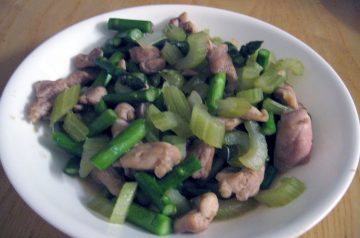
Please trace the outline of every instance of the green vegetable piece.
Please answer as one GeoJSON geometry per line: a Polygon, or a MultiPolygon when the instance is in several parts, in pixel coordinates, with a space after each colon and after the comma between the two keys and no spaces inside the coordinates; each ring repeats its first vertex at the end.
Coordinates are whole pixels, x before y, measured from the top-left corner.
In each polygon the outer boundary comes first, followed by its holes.
{"type": "Polygon", "coordinates": [[[278,70],[287,70],[285,71],[290,72],[293,74],[297,76],[303,75],[304,70],[304,66],[302,62],[299,60],[297,59],[288,58],[284,59],[281,59],[276,62],[275,67],[278,70]]]}
{"type": "Polygon", "coordinates": [[[50,117],[50,125],[52,126],[59,120],[77,104],[80,93],[80,84],[77,84],[67,89],[56,96],[52,111],[50,117]]]}
{"type": "Polygon", "coordinates": [[[105,170],[110,166],[124,154],[136,144],[144,138],[146,134],[146,124],[144,119],[138,119],[133,122],[121,133],[114,138],[112,140],[109,144],[97,153],[91,158],[91,161],[95,167],[101,170],[105,170]]]}
{"type": "Polygon", "coordinates": [[[262,107],[268,111],[269,112],[271,112],[277,115],[281,115],[282,114],[293,110],[293,109],[286,106],[277,102],[270,98],[266,98],[263,102],[262,107]]]}
{"type": "Polygon", "coordinates": [[[110,222],[112,223],[119,224],[123,224],[125,221],[129,208],[131,205],[133,201],[137,187],[137,183],[135,182],[125,182],[122,187],[119,194],[114,207],[112,213],[110,217],[110,222]]]}
{"type": "Polygon", "coordinates": [[[52,134],[52,138],[56,145],[58,146],[67,152],[69,152],[69,153],[80,157],[82,153],[83,148],[82,147],[82,143],[76,142],[67,135],[66,134],[59,131],[54,131],[52,134]]]}
{"type": "Polygon", "coordinates": [[[103,97],[104,101],[107,103],[113,104],[117,104],[123,102],[134,103],[149,102],[153,102],[160,96],[161,92],[161,90],[153,87],[151,87],[148,89],[142,90],[125,93],[112,94],[108,94],[103,97]]]}
{"type": "Polygon", "coordinates": [[[246,130],[248,131],[250,144],[248,149],[245,153],[238,156],[230,159],[229,164],[234,167],[240,167],[244,166],[250,169],[254,170],[258,170],[263,167],[268,156],[267,144],[264,135],[260,133],[260,127],[255,121],[251,121],[244,122],[246,130]]]}
{"type": "Polygon", "coordinates": [[[232,130],[234,131],[227,132],[224,137],[224,145],[243,145],[244,148],[248,148],[247,147],[249,143],[249,137],[247,133],[243,131],[237,130],[232,130]]]}
{"type": "Polygon", "coordinates": [[[94,105],[94,109],[96,113],[100,114],[104,112],[104,111],[108,109],[108,108],[104,100],[102,98],[99,102],[94,105]]]}
{"type": "Polygon", "coordinates": [[[267,165],[265,172],[264,179],[262,183],[261,184],[260,188],[261,190],[265,190],[269,188],[276,177],[277,173],[278,175],[278,170],[272,165],[267,165]]]}
{"type": "Polygon", "coordinates": [[[110,142],[110,138],[109,138],[105,136],[101,136],[97,137],[87,138],[84,143],[83,147],[83,151],[81,157],[79,172],[79,177],[84,178],[88,176],[94,167],[90,160],[90,158],[91,158],[102,149],[110,142]]]}
{"type": "Polygon", "coordinates": [[[143,48],[147,48],[152,46],[160,42],[165,39],[166,39],[166,37],[163,32],[159,31],[151,33],[150,33],[143,35],[144,36],[139,39],[138,38],[137,43],[143,48]]]}
{"type": "Polygon", "coordinates": [[[167,107],[169,111],[171,111],[179,115],[187,121],[191,120],[190,119],[191,113],[191,108],[184,94],[180,89],[175,86],[165,86],[162,91],[163,91],[164,100],[167,107]]]}
{"type": "Polygon", "coordinates": [[[166,80],[166,82],[168,82],[170,86],[175,86],[179,88],[184,84],[185,80],[183,76],[179,71],[170,69],[164,69],[159,72],[160,76],[166,80]]]}
{"type": "Polygon", "coordinates": [[[192,109],[196,104],[203,104],[202,98],[201,97],[197,91],[191,91],[191,92],[187,99],[192,109]]]}
{"type": "Polygon", "coordinates": [[[120,60],[124,58],[124,54],[120,51],[115,51],[117,52],[114,52],[110,58],[109,59],[109,60],[112,64],[116,66],[118,65],[120,60]]]}
{"type": "Polygon", "coordinates": [[[139,172],[135,174],[135,178],[143,192],[149,197],[151,201],[156,207],[160,209],[161,213],[165,214],[166,215],[174,215],[176,212],[176,207],[170,199],[170,198],[166,196],[161,188],[155,178],[151,176],[144,172],[139,172]]]}
{"type": "Polygon", "coordinates": [[[91,136],[93,136],[98,134],[102,132],[108,128],[113,125],[117,118],[117,114],[112,110],[111,109],[107,109],[99,115],[89,126],[90,133],[88,134],[91,136]]]}
{"type": "Polygon", "coordinates": [[[264,41],[251,41],[246,44],[242,46],[241,47],[239,52],[241,56],[247,57],[255,53],[261,46],[263,42],[264,41]]]}
{"type": "Polygon", "coordinates": [[[151,116],[151,119],[150,119],[156,128],[162,131],[165,131],[170,130],[178,126],[178,123],[177,116],[175,113],[168,111],[164,111],[166,112],[161,112],[151,116]]]}
{"type": "Polygon", "coordinates": [[[164,32],[164,33],[169,40],[178,41],[185,41],[186,39],[186,33],[183,28],[173,25],[169,24],[165,27],[164,32]]]}
{"type": "Polygon", "coordinates": [[[239,84],[240,89],[243,90],[254,88],[254,80],[259,77],[260,74],[263,69],[262,68],[259,64],[255,63],[254,64],[250,64],[246,65],[236,72],[240,75],[239,84]]]}
{"type": "Polygon", "coordinates": [[[116,18],[110,18],[107,23],[108,29],[113,30],[121,31],[136,28],[142,31],[143,32],[151,32],[152,30],[153,25],[151,21],[141,20],[126,19],[116,18]]]}
{"type": "Polygon", "coordinates": [[[173,66],[174,65],[180,60],[183,56],[181,52],[176,46],[171,44],[167,42],[166,42],[163,48],[161,49],[161,53],[163,57],[168,64],[173,66]]]}
{"type": "Polygon", "coordinates": [[[225,132],[225,128],[224,123],[221,122],[214,117],[213,117],[204,109],[203,105],[198,104],[194,106],[191,115],[190,126],[192,133],[202,140],[206,143],[217,148],[222,148],[223,140],[225,132]]]}
{"type": "Polygon", "coordinates": [[[63,128],[66,133],[73,139],[78,142],[84,141],[89,133],[89,129],[88,128],[73,112],[69,111],[66,116],[64,121],[63,128]]]}
{"type": "Polygon", "coordinates": [[[269,116],[268,120],[261,126],[261,130],[260,130],[264,135],[268,136],[272,135],[276,133],[276,125],[274,117],[274,113],[272,112],[268,112],[269,116]]]}
{"type": "Polygon", "coordinates": [[[125,39],[126,41],[127,42],[131,44],[137,43],[138,40],[142,38],[144,34],[143,33],[140,29],[134,28],[133,29],[129,29],[126,33],[125,39]]]}
{"type": "Polygon", "coordinates": [[[92,198],[91,198],[89,202],[86,204],[88,208],[106,218],[109,218],[113,210],[114,205],[113,202],[109,201],[109,200],[102,196],[97,196],[92,198]]]}
{"type": "Polygon", "coordinates": [[[191,204],[178,190],[171,188],[165,192],[165,195],[169,197],[171,201],[175,204],[177,211],[176,216],[179,217],[191,210],[191,204]]]}
{"type": "Polygon", "coordinates": [[[162,191],[166,191],[171,188],[177,188],[184,181],[188,178],[194,173],[202,168],[201,162],[198,160],[196,156],[192,155],[185,159],[170,172],[164,177],[158,181],[160,187],[161,187],[162,191]]]}
{"type": "Polygon", "coordinates": [[[134,203],[130,206],[127,217],[127,221],[128,221],[144,229],[153,233],[154,234],[161,236],[167,235],[172,233],[172,231],[173,223],[171,218],[162,214],[159,214],[142,207],[134,203]]]}
{"type": "Polygon", "coordinates": [[[265,70],[269,67],[270,63],[271,56],[271,52],[268,50],[264,48],[259,50],[257,55],[256,62],[265,70]]]}
{"type": "Polygon", "coordinates": [[[218,108],[217,101],[223,98],[225,88],[226,80],[226,74],[225,72],[222,72],[218,73],[211,79],[208,94],[206,100],[207,105],[210,113],[214,114],[218,108]]]}
{"type": "Polygon", "coordinates": [[[124,85],[128,86],[129,87],[133,90],[137,90],[142,89],[148,87],[148,81],[147,77],[144,73],[138,72],[134,72],[129,74],[124,74],[118,77],[118,82],[120,82],[124,85]]]}
{"type": "Polygon", "coordinates": [[[111,74],[108,74],[106,70],[101,70],[101,71],[97,77],[92,84],[91,87],[103,86],[106,87],[111,80],[112,78],[111,74]]]}
{"type": "Polygon", "coordinates": [[[77,176],[79,173],[79,162],[80,162],[79,158],[75,157],[74,157],[70,159],[69,159],[63,170],[64,173],[71,176],[77,176]]]}
{"type": "Polygon", "coordinates": [[[304,183],[298,179],[294,177],[287,177],[280,179],[280,183],[277,187],[266,190],[261,191],[254,197],[257,201],[269,207],[278,207],[283,206],[288,204],[297,198],[305,191],[306,187],[304,183]]]}
{"type": "Polygon", "coordinates": [[[235,118],[240,117],[247,113],[252,106],[248,101],[242,98],[234,97],[228,97],[228,98],[220,100],[217,101],[218,107],[218,108],[217,112],[219,116],[229,118],[235,118]]]}
{"type": "Polygon", "coordinates": [[[246,201],[238,201],[237,199],[233,198],[234,199],[223,200],[219,199],[219,209],[217,214],[215,218],[215,220],[219,221],[222,220],[229,219],[241,216],[254,209],[258,206],[258,202],[255,202],[257,201],[253,199],[249,199],[246,201]]]}
{"type": "Polygon", "coordinates": [[[261,74],[261,76],[254,80],[254,86],[262,89],[264,93],[271,94],[278,87],[283,83],[284,83],[286,79],[286,75],[282,73],[284,71],[277,71],[273,68],[269,67],[268,69],[261,74]]]}
{"type": "Polygon", "coordinates": [[[254,88],[250,89],[244,90],[238,92],[236,96],[240,98],[244,98],[246,100],[250,103],[254,105],[262,101],[263,99],[264,98],[262,89],[258,88],[254,88]]]}
{"type": "Polygon", "coordinates": [[[95,64],[99,67],[104,70],[109,74],[113,76],[117,76],[125,72],[117,66],[113,64],[111,61],[106,58],[102,56],[101,57],[97,57],[95,60],[95,64]]]}
{"type": "Polygon", "coordinates": [[[192,33],[192,34],[188,36],[187,41],[189,45],[189,51],[185,57],[181,59],[176,63],[175,68],[179,70],[184,69],[192,69],[198,66],[201,62],[205,60],[207,54],[208,48],[208,34],[202,31],[203,32],[192,33]]]}

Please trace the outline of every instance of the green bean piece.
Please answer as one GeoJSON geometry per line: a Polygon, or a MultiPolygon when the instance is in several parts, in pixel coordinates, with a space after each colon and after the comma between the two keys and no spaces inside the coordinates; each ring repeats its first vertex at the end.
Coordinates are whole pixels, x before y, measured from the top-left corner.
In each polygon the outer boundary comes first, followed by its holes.
{"type": "Polygon", "coordinates": [[[172,233],[173,222],[171,218],[167,216],[162,214],[156,213],[138,205],[134,203],[129,207],[129,208],[127,216],[127,221],[136,225],[159,236],[167,235],[171,233],[172,233]]]}
{"type": "Polygon", "coordinates": [[[111,126],[112,126],[115,121],[116,121],[117,117],[116,113],[112,110],[110,109],[108,109],[103,112],[89,125],[89,129],[90,131],[89,135],[92,136],[96,135],[102,132],[111,126]]]}
{"type": "Polygon", "coordinates": [[[107,23],[108,29],[120,31],[127,30],[131,29],[136,28],[146,33],[151,32],[152,30],[153,25],[151,21],[141,20],[126,19],[116,18],[110,18],[107,23]]]}
{"type": "Polygon", "coordinates": [[[93,163],[95,167],[101,170],[105,170],[110,166],[131,148],[145,137],[147,129],[146,128],[146,123],[144,119],[137,119],[128,126],[123,132],[119,134],[106,146],[91,158],[91,162],[93,163]]]}
{"type": "Polygon", "coordinates": [[[262,183],[261,184],[260,188],[261,190],[265,190],[269,188],[270,188],[271,185],[278,173],[277,169],[272,165],[267,165],[265,172],[264,179],[262,183]]]}
{"type": "Polygon", "coordinates": [[[147,77],[144,73],[138,72],[134,72],[129,74],[124,74],[118,77],[118,79],[122,84],[127,86],[131,88],[133,90],[137,90],[145,88],[149,87],[148,86],[148,81],[147,77]]]}
{"type": "Polygon", "coordinates": [[[112,64],[117,66],[119,62],[123,57],[124,59],[124,55],[121,51],[118,51],[114,52],[110,58],[109,59],[109,60],[112,64]]]}
{"type": "Polygon", "coordinates": [[[217,101],[223,98],[225,88],[226,80],[226,74],[225,72],[221,72],[219,73],[218,73],[211,79],[208,94],[206,100],[207,105],[210,113],[215,113],[217,109],[217,101]]]}
{"type": "Polygon", "coordinates": [[[71,154],[81,157],[83,149],[82,144],[83,143],[76,142],[73,140],[67,135],[66,134],[59,131],[54,131],[52,134],[52,138],[56,145],[58,146],[67,152],[68,152],[71,154]]]}
{"type": "Polygon", "coordinates": [[[73,176],[79,175],[80,161],[81,160],[77,157],[72,157],[74,158],[70,158],[66,164],[63,170],[64,173],[68,175],[73,176]]]}
{"type": "Polygon", "coordinates": [[[149,197],[151,201],[156,207],[160,209],[161,213],[162,213],[166,215],[172,215],[176,213],[176,207],[172,202],[169,197],[165,195],[154,177],[144,172],[139,172],[135,174],[135,178],[143,192],[149,197]]]}
{"type": "Polygon", "coordinates": [[[268,112],[269,116],[268,120],[264,123],[262,125],[260,130],[264,135],[268,136],[272,135],[276,133],[276,125],[274,117],[274,113],[272,112],[268,112]]]}
{"type": "Polygon", "coordinates": [[[94,105],[94,108],[95,112],[99,114],[103,113],[107,108],[108,110],[108,108],[104,100],[102,98],[99,102],[94,105]]]}
{"type": "Polygon", "coordinates": [[[143,37],[143,32],[140,30],[136,28],[128,30],[125,38],[126,42],[129,42],[127,43],[132,44],[137,43],[137,39],[138,40],[143,37]]]}
{"type": "Polygon", "coordinates": [[[150,87],[149,89],[137,91],[130,92],[126,93],[110,94],[105,95],[103,98],[106,103],[115,104],[117,104],[123,102],[134,103],[149,102],[153,102],[160,96],[161,92],[161,90],[153,87],[150,87]]]}
{"type": "Polygon", "coordinates": [[[125,72],[124,71],[115,65],[110,61],[107,58],[103,57],[97,57],[95,61],[95,64],[99,67],[104,70],[108,73],[116,76],[120,75],[125,72]]]}
{"type": "Polygon", "coordinates": [[[270,60],[271,52],[268,50],[263,48],[259,50],[258,53],[256,60],[257,63],[262,66],[263,70],[266,70],[270,64],[270,60]]]}
{"type": "Polygon", "coordinates": [[[108,44],[114,47],[118,47],[120,46],[122,42],[122,38],[121,34],[117,34],[107,42],[108,44]]]}
{"type": "Polygon", "coordinates": [[[108,74],[106,70],[102,70],[92,84],[91,87],[103,86],[106,87],[109,82],[110,82],[112,78],[111,74],[108,74]]]}
{"type": "Polygon", "coordinates": [[[169,173],[163,178],[159,180],[159,184],[163,191],[165,191],[169,189],[170,188],[177,188],[180,184],[194,173],[199,170],[202,166],[200,162],[197,158],[196,156],[192,155],[190,156],[184,160],[169,173]]]}

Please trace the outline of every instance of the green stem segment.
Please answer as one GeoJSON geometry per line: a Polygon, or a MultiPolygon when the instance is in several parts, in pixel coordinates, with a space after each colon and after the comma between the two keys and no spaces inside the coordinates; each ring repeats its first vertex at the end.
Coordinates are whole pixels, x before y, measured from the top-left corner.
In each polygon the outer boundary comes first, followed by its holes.
{"type": "Polygon", "coordinates": [[[161,90],[156,88],[151,87],[148,89],[139,91],[127,92],[129,93],[109,94],[105,95],[103,98],[106,103],[115,104],[117,104],[123,102],[135,103],[148,102],[153,102],[160,96],[161,92],[161,90]]]}
{"type": "Polygon", "coordinates": [[[109,167],[124,154],[137,143],[145,137],[146,133],[146,123],[144,119],[138,119],[130,124],[125,130],[113,139],[110,143],[91,158],[91,161],[95,167],[101,170],[105,170],[109,167]]]}
{"type": "Polygon", "coordinates": [[[52,135],[52,138],[56,145],[63,149],[64,150],[72,154],[80,157],[82,154],[82,149],[83,151],[82,144],[74,141],[67,135],[66,134],[59,131],[55,131],[52,135]]]}
{"type": "Polygon", "coordinates": [[[143,32],[150,32],[152,31],[152,27],[153,25],[151,21],[141,20],[126,19],[116,18],[110,18],[108,21],[107,25],[109,29],[114,30],[120,31],[127,30],[135,28],[137,28],[143,32]]]}
{"type": "Polygon", "coordinates": [[[217,101],[223,98],[225,88],[226,80],[226,74],[225,72],[222,72],[218,73],[212,78],[210,82],[210,86],[206,100],[209,111],[209,112],[213,114],[217,109],[217,101]]]}
{"type": "Polygon", "coordinates": [[[134,203],[129,207],[129,210],[127,216],[127,220],[132,223],[140,227],[157,235],[163,236],[172,233],[172,229],[173,223],[171,218],[162,214],[159,214],[142,207],[134,203]]]}
{"type": "Polygon", "coordinates": [[[117,117],[116,113],[112,110],[111,109],[107,109],[98,116],[89,126],[90,134],[88,135],[92,136],[96,135],[102,132],[111,126],[112,126],[115,121],[116,121],[117,117]]]}
{"type": "Polygon", "coordinates": [[[153,204],[160,209],[161,213],[165,214],[166,215],[172,215],[176,213],[176,207],[170,199],[170,198],[163,193],[163,191],[157,182],[154,177],[151,176],[144,172],[139,172],[135,174],[135,178],[143,192],[148,196],[153,204]]]}
{"type": "Polygon", "coordinates": [[[268,112],[269,116],[268,120],[263,124],[260,131],[265,135],[268,136],[272,135],[276,133],[276,125],[274,117],[274,113],[272,112],[268,112]]]}

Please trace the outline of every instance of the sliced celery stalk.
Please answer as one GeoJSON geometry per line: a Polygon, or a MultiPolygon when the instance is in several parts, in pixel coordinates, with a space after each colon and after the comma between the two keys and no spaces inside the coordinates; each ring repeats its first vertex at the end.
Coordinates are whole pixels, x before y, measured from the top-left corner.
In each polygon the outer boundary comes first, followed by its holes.
{"type": "Polygon", "coordinates": [[[64,121],[63,128],[70,136],[72,138],[76,141],[80,142],[85,140],[89,132],[89,130],[87,126],[76,116],[73,112],[69,111],[66,116],[64,121]]]}
{"type": "Polygon", "coordinates": [[[166,62],[171,65],[175,65],[183,56],[181,52],[176,46],[171,44],[167,42],[166,42],[164,46],[161,51],[161,53],[166,62]]]}
{"type": "Polygon", "coordinates": [[[175,118],[177,117],[176,114],[170,111],[166,111],[164,112],[157,113],[153,115],[152,115],[150,119],[156,128],[162,131],[165,131],[170,130],[178,126],[178,120],[175,118]]]}
{"type": "Polygon", "coordinates": [[[283,74],[271,67],[270,67],[265,71],[264,71],[262,75],[256,79],[255,78],[254,85],[255,87],[260,88],[262,89],[264,93],[270,94],[273,93],[274,90],[283,83],[284,83],[286,79],[286,75],[283,74]]]}
{"type": "Polygon", "coordinates": [[[268,98],[266,98],[263,102],[262,107],[268,111],[269,112],[271,112],[275,114],[280,115],[283,113],[288,112],[293,110],[293,109],[286,106],[272,99],[268,98]]]}
{"type": "Polygon", "coordinates": [[[53,107],[50,117],[50,124],[53,125],[59,120],[69,111],[77,104],[80,93],[80,84],[77,84],[67,89],[61,93],[57,95],[53,107]]]}
{"type": "Polygon", "coordinates": [[[271,188],[267,190],[260,191],[255,197],[257,201],[270,207],[278,207],[283,206],[288,204],[300,196],[306,189],[306,187],[304,183],[298,179],[294,177],[287,177],[280,179],[279,185],[274,188],[271,188]]]}
{"type": "Polygon", "coordinates": [[[194,106],[191,115],[190,126],[192,133],[209,145],[219,148],[223,147],[222,146],[225,132],[225,127],[223,123],[219,121],[208,113],[202,104],[198,104],[194,106]]]}
{"type": "Polygon", "coordinates": [[[203,31],[195,33],[194,33],[189,36],[188,35],[187,41],[189,45],[189,51],[186,56],[176,63],[175,68],[179,69],[192,69],[199,65],[201,62],[205,60],[207,54],[208,48],[208,39],[209,37],[207,33],[203,31]]]}
{"type": "Polygon", "coordinates": [[[105,136],[103,136],[99,137],[87,138],[84,143],[83,147],[83,151],[81,157],[79,173],[79,176],[83,178],[87,177],[88,175],[94,167],[90,161],[90,158],[93,156],[102,149],[110,142],[110,138],[109,138],[105,136]]]}
{"type": "Polygon", "coordinates": [[[166,39],[166,37],[163,32],[159,31],[155,32],[154,32],[143,35],[144,36],[137,40],[137,42],[141,47],[146,48],[151,46],[165,39],[166,39]]]}
{"type": "Polygon", "coordinates": [[[253,89],[243,90],[238,92],[236,96],[240,98],[242,98],[246,99],[249,103],[253,104],[253,105],[258,103],[262,101],[263,99],[264,98],[262,89],[258,88],[251,88],[253,89]]]}
{"type": "Polygon", "coordinates": [[[128,210],[130,206],[133,201],[136,191],[137,187],[137,183],[135,182],[125,182],[122,187],[110,217],[110,221],[111,223],[122,224],[124,223],[127,215],[128,210]]]}
{"type": "Polygon", "coordinates": [[[186,37],[186,33],[183,28],[168,24],[165,28],[164,31],[164,33],[169,40],[178,41],[185,41],[186,37]]]}
{"type": "Polygon", "coordinates": [[[171,111],[179,115],[187,121],[191,120],[190,119],[191,112],[191,108],[183,92],[178,88],[174,86],[165,86],[162,91],[163,91],[164,100],[167,107],[169,111],[171,111]]]}
{"type": "Polygon", "coordinates": [[[185,158],[186,156],[186,139],[178,136],[171,135],[167,135],[162,138],[162,141],[164,141],[174,145],[179,149],[182,155],[182,158],[185,158]]]}
{"type": "Polygon", "coordinates": [[[268,154],[267,145],[265,137],[260,131],[260,127],[257,122],[251,121],[244,122],[246,130],[248,131],[250,143],[249,148],[245,153],[237,157],[231,158],[228,162],[231,166],[236,167],[240,167],[244,166],[248,168],[253,170],[257,170],[261,169],[264,165],[268,154]]]}
{"type": "Polygon", "coordinates": [[[252,199],[248,199],[248,200],[243,202],[239,201],[235,198],[231,199],[225,200],[219,200],[219,209],[217,214],[215,218],[215,220],[223,220],[237,217],[243,215],[248,212],[254,209],[258,206],[258,202],[256,202],[256,200],[252,199]]]}
{"type": "Polygon", "coordinates": [[[92,198],[91,198],[89,202],[87,202],[87,207],[91,209],[93,211],[99,214],[108,219],[110,216],[113,210],[114,206],[113,202],[109,201],[109,200],[102,196],[96,196],[92,198]]]}
{"type": "Polygon", "coordinates": [[[240,117],[247,113],[249,109],[250,109],[252,105],[246,100],[242,98],[234,97],[228,97],[228,98],[220,100],[218,100],[218,108],[217,112],[220,116],[229,118],[233,118],[240,117]]]}
{"type": "MultiPolygon", "coordinates": [[[[238,130],[234,130],[230,132],[227,132],[224,137],[224,145],[237,145],[241,144],[248,145],[249,143],[249,137],[247,133],[243,131],[238,130]]],[[[246,145],[245,147],[247,147],[246,145]]]]}
{"type": "Polygon", "coordinates": [[[185,81],[183,76],[179,71],[170,69],[164,69],[159,72],[160,76],[166,80],[169,84],[169,85],[178,87],[179,88],[184,84],[184,80],[185,81]]]}
{"type": "Polygon", "coordinates": [[[191,210],[191,205],[189,201],[177,190],[172,188],[169,188],[165,193],[175,205],[177,209],[177,212],[176,216],[178,217],[182,215],[191,210]]]}
{"type": "Polygon", "coordinates": [[[264,70],[266,70],[270,64],[271,54],[271,52],[267,49],[262,48],[262,49],[259,50],[257,55],[256,62],[260,65],[261,65],[264,70]]]}
{"type": "Polygon", "coordinates": [[[238,71],[238,75],[240,75],[240,89],[245,90],[245,89],[249,89],[254,87],[254,80],[259,77],[261,70],[262,72],[262,68],[259,64],[255,63],[251,63],[253,64],[248,64],[243,67],[239,70],[236,71],[238,71]]]}
{"type": "Polygon", "coordinates": [[[304,71],[304,67],[303,63],[299,60],[297,59],[288,58],[284,59],[281,59],[276,62],[275,67],[276,69],[281,70],[286,70],[288,73],[289,71],[293,74],[297,76],[298,76],[302,75],[304,71]]]}
{"type": "Polygon", "coordinates": [[[202,104],[203,102],[201,97],[197,91],[191,91],[191,92],[187,99],[192,109],[196,104],[202,104]]]}

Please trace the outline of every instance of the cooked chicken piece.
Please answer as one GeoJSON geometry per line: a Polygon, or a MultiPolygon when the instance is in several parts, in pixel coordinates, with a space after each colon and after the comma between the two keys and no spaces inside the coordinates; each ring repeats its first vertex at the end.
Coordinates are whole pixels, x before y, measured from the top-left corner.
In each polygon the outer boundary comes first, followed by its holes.
{"type": "Polygon", "coordinates": [[[276,137],[274,156],[274,163],[277,169],[281,171],[285,171],[297,165],[302,164],[308,162],[310,158],[310,154],[312,146],[312,141],[313,137],[311,119],[307,112],[304,108],[300,108],[300,109],[282,114],[280,120],[278,124],[278,131],[276,137]]]}
{"type": "Polygon", "coordinates": [[[261,111],[260,111],[255,107],[253,105],[245,115],[241,116],[241,119],[248,120],[263,122],[265,122],[267,121],[269,117],[268,113],[265,109],[261,109],[261,111]]]}
{"type": "Polygon", "coordinates": [[[48,115],[52,107],[52,102],[56,95],[62,92],[66,89],[77,84],[85,83],[95,78],[95,76],[89,72],[77,70],[71,73],[67,78],[54,81],[50,81],[46,80],[42,81],[39,81],[34,84],[36,95],[36,101],[32,103],[32,104],[28,113],[28,118],[34,123],[43,117],[48,115]]]}
{"type": "Polygon", "coordinates": [[[120,59],[119,63],[118,64],[120,69],[121,69],[125,71],[126,71],[126,61],[124,59],[120,59]]]}
{"type": "Polygon", "coordinates": [[[119,167],[128,168],[136,170],[154,170],[155,175],[159,178],[163,177],[167,173],[175,166],[181,161],[182,156],[180,150],[175,146],[171,144],[164,142],[154,142],[152,143],[146,143],[140,144],[136,146],[119,160],[118,162],[114,164],[115,167],[119,167]]]}
{"type": "Polygon", "coordinates": [[[135,119],[135,110],[133,106],[128,103],[120,103],[116,106],[115,110],[116,114],[117,114],[118,118],[122,119],[128,122],[129,122],[135,119]]]}
{"type": "Polygon", "coordinates": [[[107,91],[105,87],[99,86],[94,88],[89,88],[84,94],[80,96],[79,101],[80,103],[85,104],[89,104],[94,105],[98,103],[102,98],[104,96],[107,94],[107,91]]]}
{"type": "Polygon", "coordinates": [[[241,201],[245,201],[249,198],[257,194],[259,190],[261,184],[264,178],[265,167],[262,167],[260,170],[256,171],[246,168],[239,171],[234,171],[231,167],[223,169],[215,176],[219,183],[219,191],[222,197],[229,198],[235,192],[237,200],[241,201]]]}
{"type": "Polygon", "coordinates": [[[91,172],[91,177],[96,181],[101,184],[105,186],[109,192],[115,196],[118,196],[121,188],[125,180],[116,170],[116,169],[111,167],[106,170],[102,171],[101,171],[97,169],[93,169],[91,172]]]}
{"type": "Polygon", "coordinates": [[[242,123],[242,120],[239,118],[230,118],[218,117],[217,119],[224,123],[225,125],[225,129],[227,132],[230,131],[234,130],[236,127],[242,123]]]}
{"type": "Polygon", "coordinates": [[[221,44],[217,46],[212,44],[211,43],[209,49],[208,54],[208,58],[210,66],[210,69],[211,73],[215,74],[221,72],[226,72],[227,76],[227,90],[230,91],[234,91],[237,87],[238,85],[237,74],[231,58],[229,54],[228,53],[228,46],[225,44],[221,44]]]}
{"type": "Polygon", "coordinates": [[[298,109],[299,107],[295,92],[292,87],[292,86],[288,84],[283,84],[285,85],[281,86],[275,90],[274,95],[277,100],[283,104],[288,106],[294,109],[298,109]]]}
{"type": "Polygon", "coordinates": [[[195,26],[190,20],[188,16],[187,12],[183,12],[179,17],[171,19],[169,22],[170,26],[171,25],[177,26],[182,28],[188,33],[192,33],[197,32],[197,30],[195,26]]]}
{"type": "Polygon", "coordinates": [[[176,233],[189,232],[196,233],[201,232],[207,229],[209,225],[217,214],[219,208],[219,204],[217,196],[211,192],[203,194],[195,199],[196,209],[192,210],[183,216],[177,219],[174,224],[174,229],[176,233]]]}
{"type": "Polygon", "coordinates": [[[162,58],[153,58],[155,59],[150,59],[146,61],[142,62],[139,64],[140,68],[141,71],[147,74],[155,73],[158,72],[164,68],[165,68],[166,64],[166,61],[162,58]]]}
{"type": "Polygon", "coordinates": [[[75,57],[74,62],[76,68],[80,69],[88,67],[92,67],[95,66],[95,61],[97,57],[103,56],[103,51],[99,48],[94,48],[88,55],[84,54],[80,54],[75,57]]]}
{"type": "Polygon", "coordinates": [[[144,48],[140,47],[136,46],[138,47],[134,47],[129,50],[130,56],[132,61],[136,63],[139,63],[147,61],[151,59],[159,58],[161,55],[159,49],[155,47],[148,48],[144,48]]]}
{"type": "Polygon", "coordinates": [[[129,124],[126,120],[119,118],[118,118],[112,126],[111,129],[112,136],[115,137],[127,128],[129,124]]]}
{"type": "Polygon", "coordinates": [[[211,170],[214,156],[215,152],[215,148],[207,144],[200,140],[197,140],[192,143],[188,154],[191,155],[191,154],[197,156],[197,157],[200,161],[202,166],[203,167],[191,176],[195,179],[206,179],[208,176],[211,170]]]}

